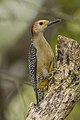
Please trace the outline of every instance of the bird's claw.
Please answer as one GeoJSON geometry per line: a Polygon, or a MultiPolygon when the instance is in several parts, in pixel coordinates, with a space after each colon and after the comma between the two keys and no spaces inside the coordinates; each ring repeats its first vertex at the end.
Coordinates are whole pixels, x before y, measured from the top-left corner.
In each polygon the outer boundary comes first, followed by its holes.
{"type": "Polygon", "coordinates": [[[48,77],[49,83],[50,86],[53,82],[54,84],[54,76],[58,70],[53,70],[55,71],[51,71],[49,74],[49,79],[48,77]]]}

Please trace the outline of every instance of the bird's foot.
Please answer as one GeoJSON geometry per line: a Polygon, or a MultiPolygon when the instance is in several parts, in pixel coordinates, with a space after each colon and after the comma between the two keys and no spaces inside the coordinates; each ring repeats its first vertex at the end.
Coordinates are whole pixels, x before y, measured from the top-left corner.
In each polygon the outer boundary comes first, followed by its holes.
{"type": "Polygon", "coordinates": [[[49,75],[49,79],[48,77],[49,83],[50,86],[53,82],[54,84],[54,76],[58,71],[56,68],[55,70],[50,72],[49,75]]]}

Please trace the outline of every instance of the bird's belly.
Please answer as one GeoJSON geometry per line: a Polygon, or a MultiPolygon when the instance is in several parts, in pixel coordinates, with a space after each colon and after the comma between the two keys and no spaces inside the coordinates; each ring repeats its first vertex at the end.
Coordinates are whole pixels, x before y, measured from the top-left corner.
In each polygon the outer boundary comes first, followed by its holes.
{"type": "Polygon", "coordinates": [[[37,78],[39,79],[43,79],[47,77],[49,72],[49,68],[52,61],[53,63],[53,56],[49,53],[51,52],[47,53],[49,52],[45,52],[43,53],[42,51],[41,56],[39,53],[40,56],[37,57],[37,78]]]}

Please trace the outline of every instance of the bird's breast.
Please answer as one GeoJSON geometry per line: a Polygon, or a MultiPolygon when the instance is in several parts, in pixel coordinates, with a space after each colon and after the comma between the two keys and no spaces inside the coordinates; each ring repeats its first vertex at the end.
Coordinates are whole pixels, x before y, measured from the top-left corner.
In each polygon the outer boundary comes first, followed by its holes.
{"type": "Polygon", "coordinates": [[[37,57],[37,74],[36,74],[38,77],[41,76],[45,78],[48,74],[49,70],[49,68],[52,61],[53,63],[53,59],[54,55],[52,50],[50,46],[47,42],[48,41],[42,41],[44,42],[40,42],[35,45],[35,46],[37,50],[37,55],[36,53],[37,57]]]}

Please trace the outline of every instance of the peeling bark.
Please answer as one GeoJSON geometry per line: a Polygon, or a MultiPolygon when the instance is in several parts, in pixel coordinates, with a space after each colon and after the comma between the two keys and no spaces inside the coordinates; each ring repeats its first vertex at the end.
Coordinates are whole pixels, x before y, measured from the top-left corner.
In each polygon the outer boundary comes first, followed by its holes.
{"type": "Polygon", "coordinates": [[[71,111],[76,103],[80,98],[80,46],[75,40],[59,35],[57,41],[56,54],[57,66],[56,71],[54,75],[54,82],[50,87],[49,92],[48,90],[47,94],[44,99],[40,102],[38,106],[33,104],[31,105],[30,109],[27,114],[26,119],[27,120],[64,120],[66,117],[71,111]]]}

